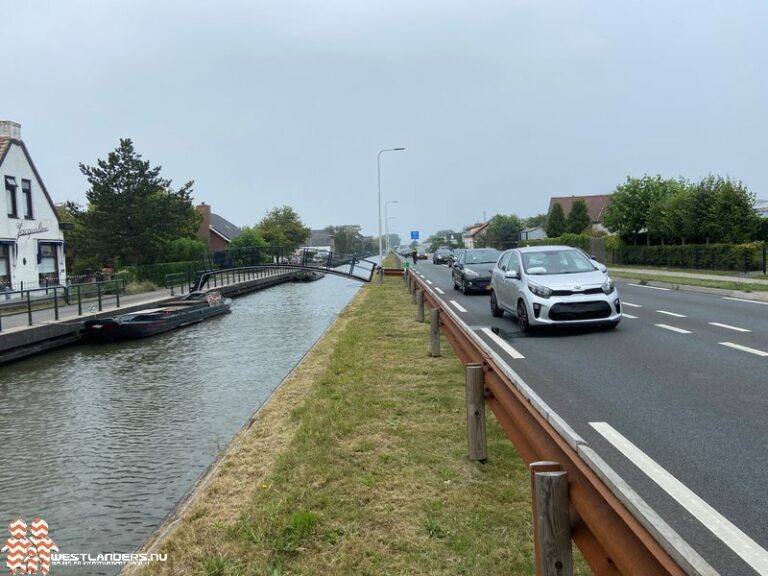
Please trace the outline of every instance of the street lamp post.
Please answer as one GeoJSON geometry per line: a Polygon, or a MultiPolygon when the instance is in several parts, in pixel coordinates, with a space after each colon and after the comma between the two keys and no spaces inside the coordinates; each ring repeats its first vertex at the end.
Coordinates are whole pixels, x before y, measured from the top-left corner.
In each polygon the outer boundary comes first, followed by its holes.
{"type": "Polygon", "coordinates": [[[378,208],[378,222],[379,244],[379,265],[383,266],[382,239],[382,229],[381,206],[381,168],[380,170],[381,163],[380,161],[382,153],[392,151],[402,151],[406,149],[403,147],[396,147],[398,148],[383,149],[378,152],[377,161],[378,191],[378,200],[377,204],[378,208]]]}
{"type": "Polygon", "coordinates": [[[384,213],[384,218],[385,238],[386,236],[385,244],[386,252],[388,253],[390,248],[389,235],[389,219],[387,215],[387,208],[389,204],[394,204],[399,202],[397,200],[393,200],[385,202],[384,213]]]}

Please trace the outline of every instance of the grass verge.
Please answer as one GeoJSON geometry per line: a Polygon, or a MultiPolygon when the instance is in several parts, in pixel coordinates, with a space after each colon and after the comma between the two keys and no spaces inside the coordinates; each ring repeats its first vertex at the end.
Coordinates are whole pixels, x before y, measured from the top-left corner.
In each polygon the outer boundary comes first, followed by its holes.
{"type": "Polygon", "coordinates": [[[633,279],[645,282],[653,281],[681,285],[704,287],[746,292],[768,292],[768,285],[746,282],[731,282],[733,281],[684,277],[680,276],[629,272],[621,272],[613,270],[608,270],[611,277],[627,279],[633,279]]]}
{"type": "MultiPolygon", "coordinates": [[[[214,576],[313,574],[512,575],[534,574],[529,474],[490,412],[488,416],[488,463],[472,463],[467,458],[465,402],[463,367],[443,341],[443,358],[430,358],[428,325],[415,322],[415,310],[400,278],[385,278],[384,284],[372,283],[363,288],[329,331],[256,416],[251,427],[236,438],[217,471],[186,510],[177,528],[160,546],[169,561],[148,565],[142,575],[188,574],[214,576]]],[[[579,557],[576,574],[590,573],[579,557]]]]}

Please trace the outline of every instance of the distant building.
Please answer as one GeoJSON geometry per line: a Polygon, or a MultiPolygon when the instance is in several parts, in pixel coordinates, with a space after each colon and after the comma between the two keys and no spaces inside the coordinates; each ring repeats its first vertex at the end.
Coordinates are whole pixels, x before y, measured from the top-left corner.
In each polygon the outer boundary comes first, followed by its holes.
{"type": "Polygon", "coordinates": [[[760,199],[756,201],[755,207],[760,215],[761,217],[768,218],[768,200],[764,199],[760,199]]]}
{"type": "Polygon", "coordinates": [[[306,242],[300,246],[300,249],[315,249],[319,251],[326,251],[335,252],[335,236],[326,230],[311,230],[310,235],[306,242]]]}
{"type": "Polygon", "coordinates": [[[611,199],[611,195],[592,195],[590,196],[581,196],[551,197],[549,207],[547,212],[549,215],[554,204],[560,204],[564,214],[567,219],[573,204],[576,200],[584,200],[591,220],[591,226],[593,230],[607,232],[607,230],[602,223],[605,210],[609,204],[611,199]]]}
{"type": "Polygon", "coordinates": [[[543,226],[539,225],[534,227],[524,229],[521,233],[520,238],[522,240],[533,240],[544,239],[548,237],[545,231],[543,226]]]}
{"type": "Polygon", "coordinates": [[[241,229],[217,214],[211,212],[211,207],[204,203],[197,206],[198,211],[202,214],[203,220],[198,231],[197,236],[207,244],[209,252],[224,250],[228,248],[231,241],[241,234],[241,229]]]}
{"type": "Polygon", "coordinates": [[[462,234],[462,238],[463,242],[465,248],[470,249],[475,248],[475,240],[478,234],[485,230],[489,224],[489,222],[484,222],[472,225],[465,228],[462,234]]]}
{"type": "Polygon", "coordinates": [[[0,121],[0,181],[4,187],[4,209],[0,209],[0,289],[9,286],[13,289],[34,288],[50,284],[64,283],[66,278],[66,267],[63,248],[64,238],[61,224],[56,209],[23,141],[20,137],[20,124],[8,121],[0,121]]]}

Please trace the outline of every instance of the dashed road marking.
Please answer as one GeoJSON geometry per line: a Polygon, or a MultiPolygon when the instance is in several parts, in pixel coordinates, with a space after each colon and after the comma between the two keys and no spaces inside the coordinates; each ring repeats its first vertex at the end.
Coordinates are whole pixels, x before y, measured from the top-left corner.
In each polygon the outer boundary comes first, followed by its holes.
{"type": "Polygon", "coordinates": [[[627,313],[622,313],[622,317],[624,318],[633,319],[637,319],[638,317],[633,315],[625,314],[627,313]]]}
{"type": "Polygon", "coordinates": [[[671,289],[669,288],[658,287],[639,284],[633,284],[631,283],[627,285],[645,288],[658,290],[663,291],[671,291],[671,289]]]}
{"type": "Polygon", "coordinates": [[[603,422],[590,422],[591,426],[636,466],[737,554],[759,574],[768,574],[768,552],[706,502],[607,423],[603,422]]]}
{"type": "Polygon", "coordinates": [[[623,306],[627,306],[635,308],[642,308],[642,305],[631,303],[630,302],[622,301],[623,306]]]}
{"type": "Polygon", "coordinates": [[[689,334],[693,332],[686,330],[672,326],[671,326],[664,324],[655,324],[655,326],[668,330],[679,333],[684,334],[689,334]]]}
{"type": "Polygon", "coordinates": [[[458,302],[454,300],[450,300],[450,302],[459,312],[463,312],[466,313],[467,311],[466,309],[461,306],[458,302]]]}
{"type": "Polygon", "coordinates": [[[497,344],[501,348],[514,359],[524,359],[524,356],[496,334],[489,328],[484,328],[480,330],[497,344]]]}
{"type": "Polygon", "coordinates": [[[443,290],[438,287],[435,287],[434,290],[438,293],[442,295],[446,294],[445,293],[443,290]]]}
{"type": "Polygon", "coordinates": [[[716,322],[709,322],[710,325],[723,328],[740,332],[751,332],[751,330],[737,327],[729,325],[716,322]]]}
{"type": "Polygon", "coordinates": [[[657,310],[656,312],[674,317],[681,318],[686,318],[687,316],[680,314],[662,310],[657,310]]]}
{"type": "Polygon", "coordinates": [[[755,355],[764,357],[768,356],[768,352],[763,351],[729,342],[720,342],[721,345],[753,354],[755,355]]]}
{"type": "Polygon", "coordinates": [[[427,279],[426,282],[431,285],[433,284],[433,282],[427,279]]]}

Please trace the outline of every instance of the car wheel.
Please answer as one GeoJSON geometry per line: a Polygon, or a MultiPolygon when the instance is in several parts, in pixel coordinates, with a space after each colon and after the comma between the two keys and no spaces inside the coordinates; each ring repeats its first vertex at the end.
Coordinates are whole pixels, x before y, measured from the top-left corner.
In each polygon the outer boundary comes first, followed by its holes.
{"type": "Polygon", "coordinates": [[[519,326],[522,332],[526,333],[530,333],[532,329],[531,328],[528,315],[526,306],[522,300],[519,300],[517,307],[517,318],[519,326]]]}
{"type": "Polygon", "coordinates": [[[493,317],[502,317],[504,313],[502,309],[498,307],[497,299],[495,294],[496,293],[492,291],[490,295],[490,307],[491,313],[493,317]]]}
{"type": "Polygon", "coordinates": [[[461,284],[461,290],[464,295],[468,295],[469,294],[469,290],[467,286],[465,278],[462,277],[461,284]]]}

